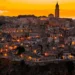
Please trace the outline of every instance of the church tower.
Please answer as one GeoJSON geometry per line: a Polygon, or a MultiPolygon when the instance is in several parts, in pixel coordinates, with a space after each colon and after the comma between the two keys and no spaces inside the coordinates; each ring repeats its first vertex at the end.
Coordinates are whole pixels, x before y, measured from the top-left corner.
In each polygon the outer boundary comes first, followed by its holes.
{"type": "Polygon", "coordinates": [[[55,7],[55,17],[58,18],[59,18],[59,6],[58,1],[55,7]]]}

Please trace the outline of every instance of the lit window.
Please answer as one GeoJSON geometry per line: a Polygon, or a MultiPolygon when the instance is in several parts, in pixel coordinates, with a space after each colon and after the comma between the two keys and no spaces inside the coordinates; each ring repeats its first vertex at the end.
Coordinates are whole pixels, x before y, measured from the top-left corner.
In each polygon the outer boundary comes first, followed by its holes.
{"type": "Polygon", "coordinates": [[[18,46],[14,46],[14,49],[18,48],[16,47],[18,46]]]}
{"type": "Polygon", "coordinates": [[[28,40],[32,39],[30,38],[32,37],[27,37],[28,40]]]}
{"type": "Polygon", "coordinates": [[[72,59],[74,57],[71,55],[69,55],[69,58],[72,59]]]}
{"type": "Polygon", "coordinates": [[[73,41],[72,40],[72,45],[75,45],[75,42],[73,41]]]}
{"type": "Polygon", "coordinates": [[[54,39],[56,40],[57,38],[55,35],[54,39]]]}
{"type": "Polygon", "coordinates": [[[8,46],[9,45],[5,45],[6,49],[8,46]]]}
{"type": "Polygon", "coordinates": [[[4,53],[5,58],[7,55],[8,57],[7,53],[4,53]]]}
{"type": "Polygon", "coordinates": [[[62,56],[63,59],[65,59],[65,56],[62,56]]]}
{"type": "Polygon", "coordinates": [[[23,32],[23,30],[20,31],[23,32]]]}
{"type": "Polygon", "coordinates": [[[21,43],[21,46],[23,46],[23,43],[21,43]]]}
{"type": "Polygon", "coordinates": [[[8,52],[8,49],[5,49],[6,52],[8,52]]]}
{"type": "Polygon", "coordinates": [[[18,40],[17,38],[17,42],[20,42],[19,38],[18,40]]]}
{"type": "Polygon", "coordinates": [[[13,50],[13,47],[10,46],[9,49],[12,50],[13,50]]]}
{"type": "Polygon", "coordinates": [[[64,35],[60,34],[61,37],[64,35]]]}
{"type": "Polygon", "coordinates": [[[43,55],[48,56],[48,53],[47,52],[43,55]]]}
{"type": "Polygon", "coordinates": [[[30,60],[33,58],[30,56],[27,58],[30,60]]]}
{"type": "Polygon", "coordinates": [[[63,44],[60,46],[64,48],[66,46],[63,44]]]}
{"type": "Polygon", "coordinates": [[[3,49],[1,49],[0,52],[3,52],[3,49]]]}
{"type": "Polygon", "coordinates": [[[36,50],[32,50],[34,51],[32,52],[36,54],[38,52],[36,50]]]}
{"type": "Polygon", "coordinates": [[[16,31],[19,32],[19,30],[16,31]]]}
{"type": "Polygon", "coordinates": [[[53,47],[53,50],[56,50],[56,47],[53,47]]]}
{"type": "Polygon", "coordinates": [[[22,53],[20,56],[22,59],[24,57],[22,53]]]}
{"type": "Polygon", "coordinates": [[[2,42],[3,41],[6,39],[2,38],[2,42]]]}

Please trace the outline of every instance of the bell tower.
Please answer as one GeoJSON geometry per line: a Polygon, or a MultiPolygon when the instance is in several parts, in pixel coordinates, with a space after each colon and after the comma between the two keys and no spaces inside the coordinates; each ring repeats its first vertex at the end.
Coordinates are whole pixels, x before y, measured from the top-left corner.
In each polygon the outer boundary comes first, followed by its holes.
{"type": "Polygon", "coordinates": [[[58,1],[55,7],[55,17],[58,18],[59,18],[59,6],[58,1]]]}

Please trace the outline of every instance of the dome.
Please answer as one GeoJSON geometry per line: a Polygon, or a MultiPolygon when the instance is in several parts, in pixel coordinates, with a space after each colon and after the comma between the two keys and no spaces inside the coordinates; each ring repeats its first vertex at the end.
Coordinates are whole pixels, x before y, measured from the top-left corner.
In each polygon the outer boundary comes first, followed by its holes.
{"type": "Polygon", "coordinates": [[[50,18],[54,18],[54,15],[53,14],[49,14],[48,17],[50,18]]]}

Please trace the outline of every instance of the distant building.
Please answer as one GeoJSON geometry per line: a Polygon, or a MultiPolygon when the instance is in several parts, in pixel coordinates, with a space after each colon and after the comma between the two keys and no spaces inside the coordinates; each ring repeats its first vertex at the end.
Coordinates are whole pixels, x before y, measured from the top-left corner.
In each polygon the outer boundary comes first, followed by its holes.
{"type": "Polygon", "coordinates": [[[57,2],[55,9],[55,17],[58,18],[59,18],[59,4],[57,2]]]}
{"type": "Polygon", "coordinates": [[[39,18],[40,20],[44,20],[44,21],[48,19],[46,16],[40,16],[39,18]]]}

